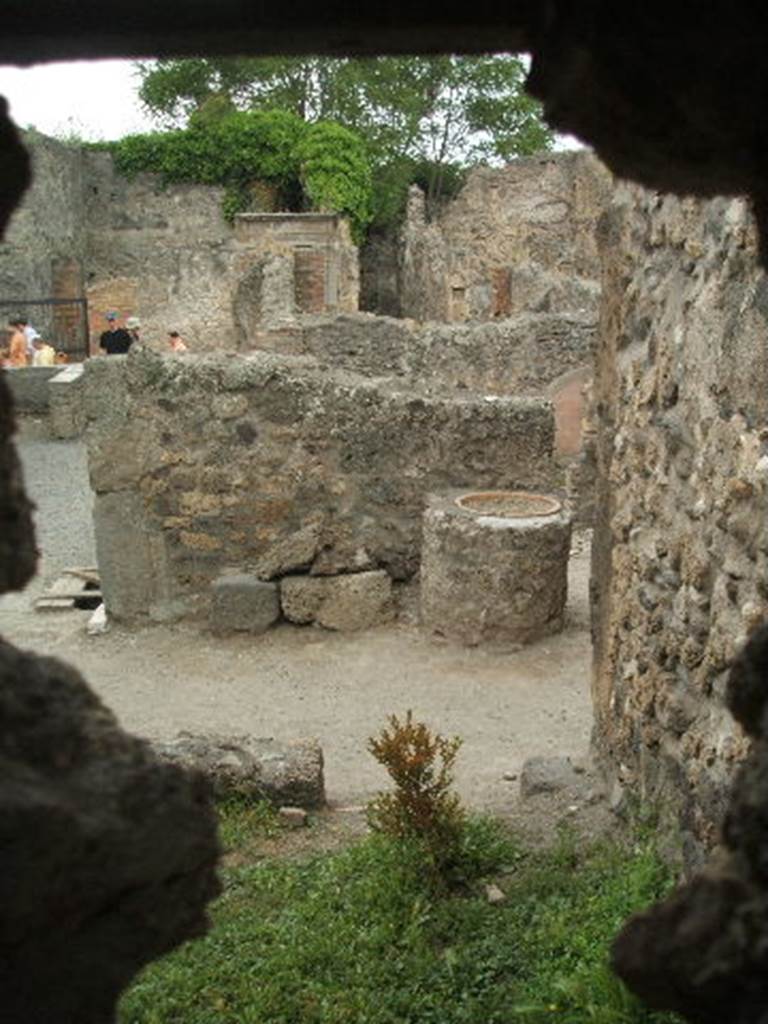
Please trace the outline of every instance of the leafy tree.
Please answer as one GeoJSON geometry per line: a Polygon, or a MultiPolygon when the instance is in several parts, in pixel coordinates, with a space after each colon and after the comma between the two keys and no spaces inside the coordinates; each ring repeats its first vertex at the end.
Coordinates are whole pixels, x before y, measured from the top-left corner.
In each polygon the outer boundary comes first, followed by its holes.
{"type": "Polygon", "coordinates": [[[329,58],[298,57],[165,59],[138,65],[141,80],[140,97],[145,107],[167,126],[210,115],[212,110],[251,109],[283,109],[308,122],[331,120],[349,128],[364,138],[375,174],[378,212],[387,220],[401,199],[409,181],[424,179],[429,199],[444,194],[447,181],[457,182],[457,169],[485,161],[501,161],[551,148],[553,135],[540,119],[538,105],[523,92],[524,66],[518,57],[499,55],[479,57],[440,56],[436,57],[329,58]]]}
{"type": "Polygon", "coordinates": [[[192,182],[225,185],[224,212],[228,218],[249,206],[255,181],[267,183],[276,190],[281,207],[291,209],[311,208],[337,211],[349,215],[354,238],[359,242],[371,218],[372,187],[370,166],[363,140],[342,125],[322,121],[311,125],[287,110],[243,111],[213,108],[213,104],[201,107],[186,129],[129,136],[115,143],[96,144],[94,148],[111,150],[118,170],[128,176],[144,171],[159,173],[165,182],[192,182]]]}

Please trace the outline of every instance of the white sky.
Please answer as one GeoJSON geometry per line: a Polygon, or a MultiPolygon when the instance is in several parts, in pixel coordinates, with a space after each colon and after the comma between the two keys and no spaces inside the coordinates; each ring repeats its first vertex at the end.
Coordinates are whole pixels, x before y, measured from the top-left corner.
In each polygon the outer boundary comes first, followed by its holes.
{"type": "MultiPolygon", "coordinates": [[[[141,109],[137,95],[137,84],[132,60],[113,60],[60,62],[37,65],[23,69],[0,65],[0,94],[8,100],[12,119],[22,129],[34,127],[43,134],[64,137],[76,136],[91,141],[115,140],[127,134],[153,130],[157,128],[141,109]]],[[[579,148],[580,143],[568,136],[558,138],[557,149],[579,148]]]]}
{"type": "Polygon", "coordinates": [[[67,136],[73,134],[92,141],[113,140],[130,133],[152,130],[153,124],[140,108],[132,60],[101,60],[42,64],[22,69],[0,65],[0,94],[8,100],[13,121],[21,128],[33,126],[45,135],[67,136]]]}

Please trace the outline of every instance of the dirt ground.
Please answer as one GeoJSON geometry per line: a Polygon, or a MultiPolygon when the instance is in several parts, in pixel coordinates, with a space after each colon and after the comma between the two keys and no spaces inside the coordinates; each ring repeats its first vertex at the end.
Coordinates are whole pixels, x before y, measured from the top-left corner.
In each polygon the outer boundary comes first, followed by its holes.
{"type": "Polygon", "coordinates": [[[457,769],[457,787],[468,806],[514,816],[517,812],[519,770],[527,757],[567,755],[580,762],[586,761],[592,720],[589,691],[590,646],[587,609],[588,545],[585,535],[577,536],[571,561],[567,627],[560,635],[520,650],[468,649],[429,637],[415,626],[401,625],[352,634],[337,634],[312,627],[279,626],[262,636],[219,639],[186,625],[153,626],[135,632],[112,626],[107,634],[91,638],[84,633],[89,611],[34,612],[30,601],[63,566],[94,559],[88,512],[90,500],[83,448],[75,442],[48,442],[40,425],[26,424],[19,444],[29,491],[37,503],[42,570],[25,593],[0,599],[0,628],[4,638],[21,647],[61,658],[76,666],[129,730],[151,738],[170,738],[180,730],[249,733],[283,739],[316,736],[324,749],[328,797],[335,808],[358,807],[386,782],[383,772],[366,750],[366,739],[385,725],[387,716],[410,708],[436,731],[464,738],[457,769]],[[83,531],[77,538],[73,515],[83,531]]]}

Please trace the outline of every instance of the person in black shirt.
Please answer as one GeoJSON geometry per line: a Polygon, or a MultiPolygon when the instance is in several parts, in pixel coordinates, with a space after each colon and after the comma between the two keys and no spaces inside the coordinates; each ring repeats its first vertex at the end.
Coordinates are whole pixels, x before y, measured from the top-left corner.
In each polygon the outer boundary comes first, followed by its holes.
{"type": "Polygon", "coordinates": [[[99,344],[100,348],[104,350],[107,355],[119,354],[123,354],[127,353],[132,344],[134,339],[128,331],[115,325],[118,318],[116,312],[110,312],[105,315],[108,322],[108,329],[101,334],[99,344]]]}

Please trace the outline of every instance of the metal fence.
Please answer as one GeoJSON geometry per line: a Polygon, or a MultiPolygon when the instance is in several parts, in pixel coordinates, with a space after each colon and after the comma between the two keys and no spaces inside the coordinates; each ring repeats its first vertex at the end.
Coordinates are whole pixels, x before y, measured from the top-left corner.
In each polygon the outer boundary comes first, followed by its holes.
{"type": "Polygon", "coordinates": [[[88,311],[86,298],[41,298],[37,299],[0,299],[0,327],[6,329],[11,321],[21,318],[27,321],[56,351],[66,354],[67,362],[79,362],[85,360],[89,353],[88,311]]]}

